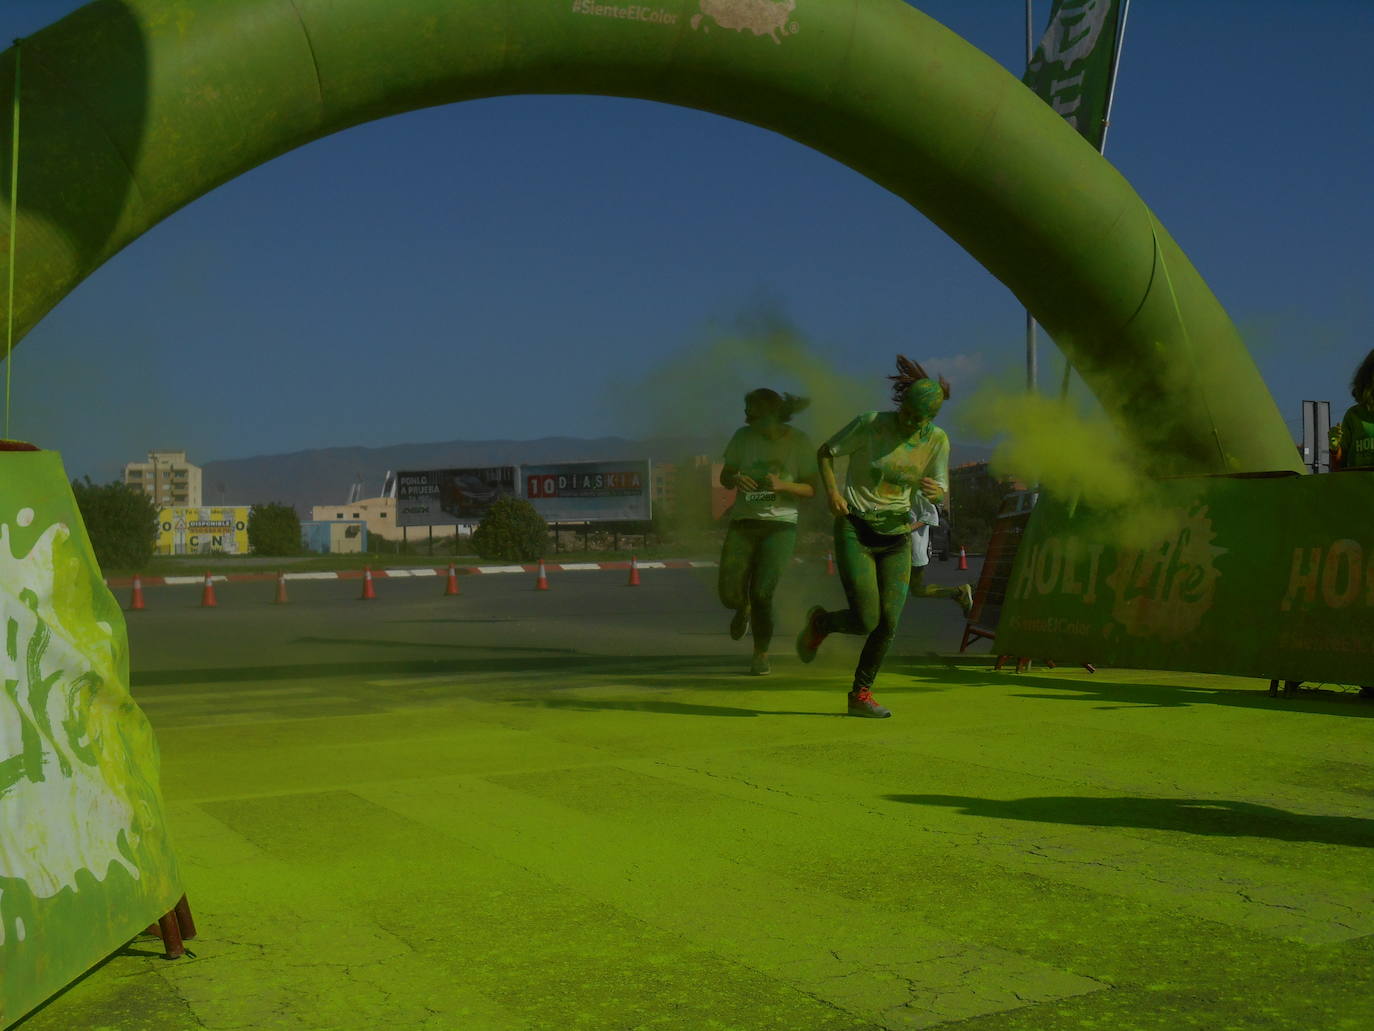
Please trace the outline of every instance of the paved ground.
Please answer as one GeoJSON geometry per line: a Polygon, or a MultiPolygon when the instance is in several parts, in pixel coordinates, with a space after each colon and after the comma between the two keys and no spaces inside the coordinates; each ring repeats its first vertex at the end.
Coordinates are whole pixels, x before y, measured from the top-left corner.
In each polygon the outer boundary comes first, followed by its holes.
{"type": "Polygon", "coordinates": [[[441,598],[442,580],[384,582],[377,602],[356,601],[358,583],[293,584],[289,606],[270,606],[271,583],[218,587],[219,609],[200,610],[195,588],[157,588],[130,621],[137,694],[159,731],[169,812],[201,933],[191,958],[167,963],[141,938],[21,1025],[23,1031],[231,1029],[774,1029],[818,1031],[949,1026],[968,1031],[1087,1029],[1364,1029],[1374,1025],[1374,706],[1346,696],[1269,699],[1257,680],[1110,670],[994,673],[986,657],[951,659],[961,623],[952,603],[913,602],[877,693],[896,718],[875,722],[839,717],[856,643],[831,639],[813,667],[786,654],[801,612],[813,599],[839,603],[837,580],[800,569],[788,580],[774,676],[743,677],[748,648],[728,640],[707,572],[661,571],[628,589],[621,573],[569,573],[538,593],[529,577],[464,577],[462,597],[441,598]]]}

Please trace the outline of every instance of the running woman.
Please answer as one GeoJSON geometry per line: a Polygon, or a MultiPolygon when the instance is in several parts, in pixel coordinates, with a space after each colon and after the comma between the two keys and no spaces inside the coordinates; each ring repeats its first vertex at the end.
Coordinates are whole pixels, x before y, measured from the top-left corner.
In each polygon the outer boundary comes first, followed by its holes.
{"type": "Polygon", "coordinates": [[[948,492],[949,438],[932,422],[949,393],[949,383],[930,379],[920,365],[899,354],[891,392],[897,411],[862,413],[822,445],[817,454],[821,480],[834,521],[834,552],[849,608],[827,612],[823,606],[813,606],[795,644],[802,662],[812,662],[822,641],[832,632],[866,636],[848,697],[848,715],[883,719],[892,715],[872,697],[871,688],[897,628],[907,595],[911,568],[911,512],[915,495],[937,506],[948,492]],[[850,456],[844,492],[837,487],[833,463],[841,455],[850,456]]]}
{"type": "Polygon", "coordinates": [[[718,587],[722,604],[735,611],[730,623],[730,637],[738,641],[752,623],[753,651],[750,673],[758,676],[770,674],[768,651],[774,631],[772,598],[783,571],[792,556],[797,536],[798,500],[815,496],[816,471],[813,445],[806,435],[788,424],[793,415],[810,404],[809,400],[760,387],[745,396],[745,425],[736,431],[725,449],[720,485],[737,490],[730,523],[721,553],[718,587]]]}
{"type": "Polygon", "coordinates": [[[939,525],[939,509],[918,492],[913,499],[912,553],[909,589],[909,595],[914,598],[949,599],[957,603],[966,619],[971,612],[973,603],[971,584],[967,583],[954,587],[924,584],[924,575],[929,562],[929,527],[939,525]]]}

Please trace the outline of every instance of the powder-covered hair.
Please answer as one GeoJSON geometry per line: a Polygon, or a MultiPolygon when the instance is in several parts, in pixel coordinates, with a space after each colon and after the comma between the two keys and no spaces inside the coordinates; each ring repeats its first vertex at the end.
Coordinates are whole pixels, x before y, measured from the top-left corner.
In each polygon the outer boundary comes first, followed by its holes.
{"type": "Polygon", "coordinates": [[[795,413],[805,409],[811,402],[810,398],[793,395],[789,393],[780,394],[768,388],[758,388],[748,393],[745,397],[746,404],[755,404],[770,414],[775,414],[779,421],[785,423],[789,421],[795,413]]]}
{"type": "Polygon", "coordinates": [[[1374,392],[1374,350],[1371,350],[1359,366],[1351,381],[1351,393],[1357,404],[1365,404],[1374,392]]]}
{"type": "MultiPolygon", "coordinates": [[[[887,377],[893,381],[892,394],[892,401],[900,406],[911,385],[920,380],[930,378],[921,365],[900,354],[896,356],[897,374],[887,377]]],[[[938,380],[944,399],[948,400],[951,393],[950,383],[942,376],[938,376],[938,380]]]]}

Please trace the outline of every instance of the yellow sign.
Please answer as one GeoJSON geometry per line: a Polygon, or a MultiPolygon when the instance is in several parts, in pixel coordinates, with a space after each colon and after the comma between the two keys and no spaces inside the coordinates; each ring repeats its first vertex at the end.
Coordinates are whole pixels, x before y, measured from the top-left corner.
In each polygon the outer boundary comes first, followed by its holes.
{"type": "Polygon", "coordinates": [[[188,507],[162,508],[159,514],[158,553],[168,555],[221,553],[226,554],[247,554],[249,550],[247,527],[250,509],[247,505],[232,507],[188,507]]]}

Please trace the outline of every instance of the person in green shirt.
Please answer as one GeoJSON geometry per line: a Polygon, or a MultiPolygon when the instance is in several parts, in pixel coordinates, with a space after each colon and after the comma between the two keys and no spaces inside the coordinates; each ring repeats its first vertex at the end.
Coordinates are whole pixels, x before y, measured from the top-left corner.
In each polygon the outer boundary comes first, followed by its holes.
{"type": "MultiPolygon", "coordinates": [[[[1374,350],[1371,350],[1357,369],[1351,381],[1351,394],[1356,403],[1347,410],[1340,424],[1331,433],[1331,465],[1333,470],[1346,469],[1374,469],[1374,350]]],[[[1374,685],[1363,685],[1360,694],[1365,697],[1374,697],[1374,685]]]]}
{"type": "Polygon", "coordinates": [[[1371,350],[1355,373],[1351,383],[1351,394],[1356,403],[1347,410],[1337,430],[1333,432],[1332,469],[1374,469],[1374,350],[1371,350]]]}
{"type": "Polygon", "coordinates": [[[772,598],[782,573],[792,556],[797,536],[798,500],[815,496],[816,471],[813,445],[806,435],[788,424],[794,414],[808,406],[810,400],[760,387],[745,396],[745,426],[738,429],[726,446],[720,478],[721,485],[737,491],[721,555],[718,588],[722,605],[735,611],[730,623],[730,637],[738,641],[752,623],[753,651],[750,674],[769,674],[768,651],[774,631],[772,598]]]}
{"type": "Polygon", "coordinates": [[[848,715],[884,718],[892,713],[875,701],[870,690],[893,638],[907,597],[911,565],[911,512],[916,494],[937,506],[948,493],[949,437],[932,422],[950,391],[948,381],[930,379],[920,365],[899,354],[892,390],[896,411],[862,413],[823,444],[817,454],[821,480],[834,521],[834,553],[849,607],[831,612],[813,605],[795,644],[800,660],[811,663],[825,637],[834,632],[866,636],[848,697],[848,715]],[[835,484],[834,458],[848,455],[848,468],[843,492],[835,484]]]}

